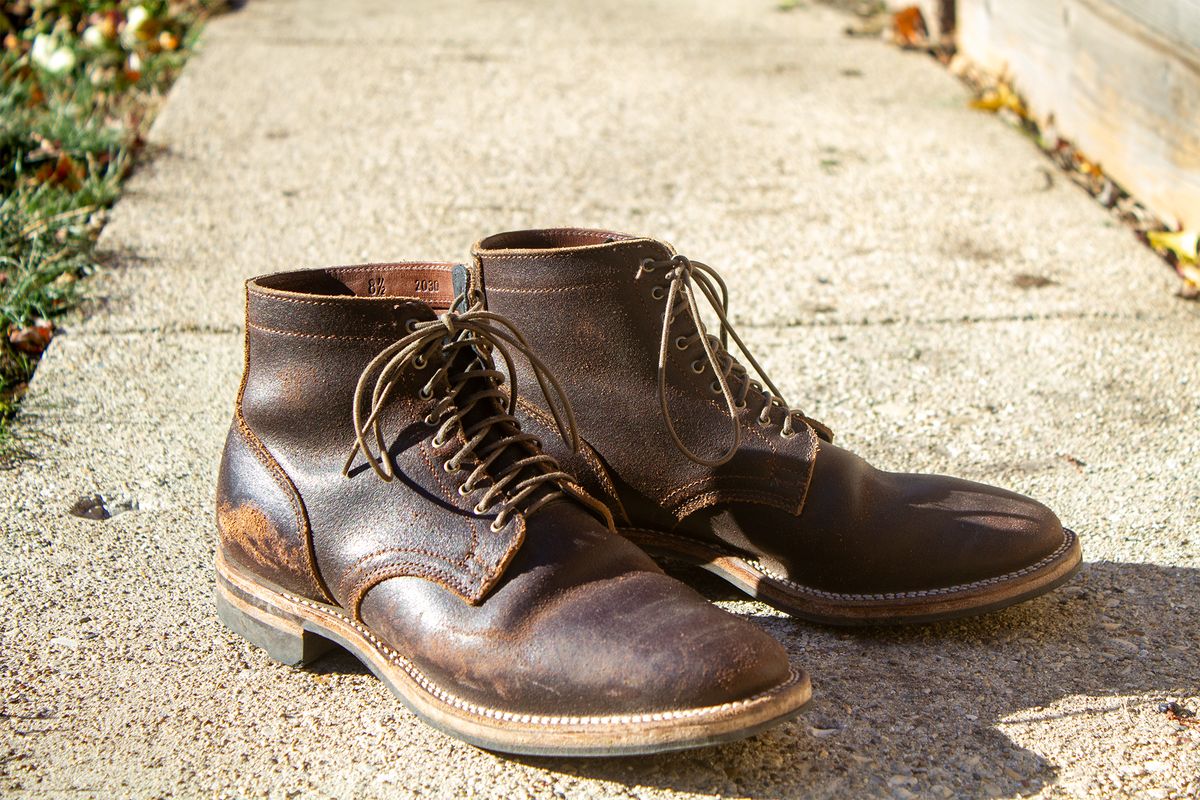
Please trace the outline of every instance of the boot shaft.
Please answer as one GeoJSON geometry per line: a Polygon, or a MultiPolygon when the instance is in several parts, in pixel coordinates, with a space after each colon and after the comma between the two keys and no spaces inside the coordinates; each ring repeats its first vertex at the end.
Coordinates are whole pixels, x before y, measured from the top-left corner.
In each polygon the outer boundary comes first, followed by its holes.
{"type": "Polygon", "coordinates": [[[692,318],[666,307],[670,291],[669,264],[676,253],[666,243],[604,231],[562,229],[506,233],[484,239],[474,247],[473,281],[485,294],[489,309],[519,321],[532,345],[568,388],[584,435],[607,466],[592,484],[616,483],[626,509],[644,521],[670,526],[707,507],[739,499],[798,514],[804,498],[818,442],[815,432],[806,425],[796,425],[793,435],[781,436],[780,414],[771,408],[769,424],[757,422],[765,407],[758,392],[747,393],[735,411],[741,441],[727,461],[716,467],[696,462],[679,448],[671,431],[700,458],[715,459],[730,449],[732,425],[725,395],[692,318]],[[663,362],[661,395],[666,398],[667,413],[659,402],[659,360],[663,362]],[[664,341],[664,318],[672,316],[664,341]]]}
{"type": "Polygon", "coordinates": [[[342,469],[357,439],[352,410],[358,380],[379,353],[452,305],[451,264],[404,263],[282,273],[247,282],[246,367],[218,480],[218,523],[223,551],[264,577],[294,592],[353,609],[373,584],[392,576],[413,575],[440,583],[467,600],[477,602],[497,580],[524,536],[524,519],[517,514],[498,530],[489,530],[497,515],[475,512],[480,495],[459,492],[461,466],[455,459],[466,441],[460,436],[438,442],[433,414],[439,398],[422,392],[439,363],[397,372],[377,419],[386,436],[384,459],[394,466],[395,479],[381,481],[360,451],[344,474],[342,469]]]}

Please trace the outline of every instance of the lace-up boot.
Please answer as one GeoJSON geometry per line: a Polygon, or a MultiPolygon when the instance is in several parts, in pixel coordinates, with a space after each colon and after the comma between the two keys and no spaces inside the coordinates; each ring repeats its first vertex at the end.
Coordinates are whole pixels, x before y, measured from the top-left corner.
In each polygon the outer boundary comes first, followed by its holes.
{"type": "Polygon", "coordinates": [[[575,440],[574,418],[555,381],[511,324],[479,307],[451,312],[451,265],[391,264],[274,274],[247,283],[246,367],[218,479],[218,610],[227,625],[286,663],[308,662],[336,643],[356,654],[418,715],[441,730],[486,748],[518,753],[594,755],[679,749],[745,736],[793,715],[810,695],[807,676],[789,665],[785,650],[757,627],[718,609],[659,569],[643,552],[613,531],[606,507],[581,490],[513,419],[516,392],[493,362],[521,357],[531,387],[540,387],[556,435],[575,440]]]}
{"type": "MultiPolygon", "coordinates": [[[[1044,505],[1009,491],[949,477],[883,472],[836,445],[828,427],[787,404],[727,320],[727,289],[717,272],[657,241],[605,231],[560,229],[503,233],[475,245],[472,284],[490,309],[518,322],[545,363],[558,375],[575,405],[583,444],[576,454],[547,441],[547,446],[586,488],[610,506],[623,533],[653,553],[698,563],[778,608],[808,619],[840,625],[932,620],[992,610],[1044,592],[1065,581],[1080,563],[1079,542],[1044,505]],[[709,307],[720,323],[715,336],[707,332],[700,312],[709,307]]],[[[547,434],[553,423],[546,404],[522,397],[521,414],[526,428],[547,434]]],[[[528,365],[518,361],[518,380],[527,381],[528,365]]]]}

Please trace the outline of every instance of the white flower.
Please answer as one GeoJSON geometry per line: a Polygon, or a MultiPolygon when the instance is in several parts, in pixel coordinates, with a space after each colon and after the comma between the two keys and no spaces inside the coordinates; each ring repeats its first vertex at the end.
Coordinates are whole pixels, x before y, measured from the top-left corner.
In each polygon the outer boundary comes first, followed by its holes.
{"type": "Polygon", "coordinates": [[[81,36],[81,40],[84,45],[92,49],[98,49],[103,48],[106,44],[106,37],[104,33],[98,25],[91,25],[86,28],[81,36]]]}
{"type": "Polygon", "coordinates": [[[151,15],[145,6],[139,5],[129,10],[126,16],[125,25],[121,34],[122,41],[127,47],[131,47],[137,43],[139,39],[145,38],[142,34],[151,21],[151,15]]]}
{"type": "Polygon", "coordinates": [[[32,45],[30,56],[34,63],[51,74],[60,75],[70,72],[76,66],[76,56],[71,48],[64,45],[52,36],[43,33],[36,36],[32,45]]]}

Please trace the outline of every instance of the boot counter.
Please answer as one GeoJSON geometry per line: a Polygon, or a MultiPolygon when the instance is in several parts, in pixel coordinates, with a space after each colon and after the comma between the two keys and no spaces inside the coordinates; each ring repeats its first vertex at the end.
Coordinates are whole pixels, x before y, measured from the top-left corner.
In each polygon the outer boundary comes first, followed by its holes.
{"type": "Polygon", "coordinates": [[[226,557],[263,578],[304,597],[324,601],[329,599],[316,572],[306,512],[291,481],[239,416],[231,425],[220,466],[217,489],[217,522],[220,548],[226,557]]]}

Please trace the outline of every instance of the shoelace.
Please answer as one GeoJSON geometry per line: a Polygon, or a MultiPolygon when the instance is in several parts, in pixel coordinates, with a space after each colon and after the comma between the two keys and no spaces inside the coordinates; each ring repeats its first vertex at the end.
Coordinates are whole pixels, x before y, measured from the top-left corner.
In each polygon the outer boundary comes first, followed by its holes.
{"type": "MultiPolygon", "coordinates": [[[[742,437],[739,410],[746,407],[746,399],[751,391],[761,392],[765,403],[757,421],[763,425],[771,424],[771,411],[781,408],[785,413],[780,435],[789,438],[797,434],[793,421],[798,419],[811,426],[825,441],[832,441],[833,435],[830,428],[785,403],[781,393],[749,350],[728,320],[728,289],[720,275],[710,266],[677,254],[668,260],[643,259],[634,278],[639,279],[659,268],[665,268],[669,284],[665,293],[656,285],[654,297],[666,297],[658,364],[658,394],[661,408],[670,435],[683,454],[696,463],[713,467],[729,462],[740,446],[742,437]],[[675,428],[667,399],[666,370],[671,344],[671,330],[676,318],[685,313],[690,316],[694,331],[691,336],[677,336],[673,345],[682,352],[699,340],[716,377],[713,386],[725,399],[731,424],[732,443],[719,458],[708,459],[695,453],[683,442],[675,428]],[[698,309],[694,287],[698,288],[717,316],[720,324],[719,338],[707,333],[698,309]],[[728,338],[732,338],[761,381],[751,380],[748,370],[728,350],[728,338]],[[738,385],[736,397],[730,381],[735,376],[738,385]]],[[[703,372],[704,362],[697,360],[691,365],[694,371],[703,372]]]]}
{"type": "Polygon", "coordinates": [[[438,427],[431,444],[438,448],[461,432],[465,442],[445,464],[446,472],[457,472],[465,464],[475,465],[458,492],[464,496],[486,485],[486,490],[474,510],[481,515],[497,504],[502,506],[491,526],[496,531],[505,526],[512,513],[522,510],[527,517],[563,494],[560,482],[573,480],[552,457],[542,452],[537,437],[520,430],[514,417],[518,391],[513,378],[507,392],[499,387],[506,377],[493,367],[492,352],[499,352],[511,376],[515,376],[513,350],[527,358],[564,440],[575,451],[579,445],[574,413],[560,384],[533,352],[521,333],[505,317],[486,311],[477,303],[464,312],[444,312],[436,320],[408,322],[408,334],[379,352],[364,369],[355,387],[352,414],[357,439],[342,470],[347,476],[359,451],[379,477],[387,482],[395,478],[395,467],[389,456],[379,418],[406,369],[421,370],[439,364],[419,392],[422,399],[439,398],[424,422],[438,427]],[[372,381],[370,407],[364,418],[364,400],[372,381]],[[502,459],[502,454],[515,452],[516,458],[502,459]],[[374,449],[367,439],[373,435],[374,449]]]}

